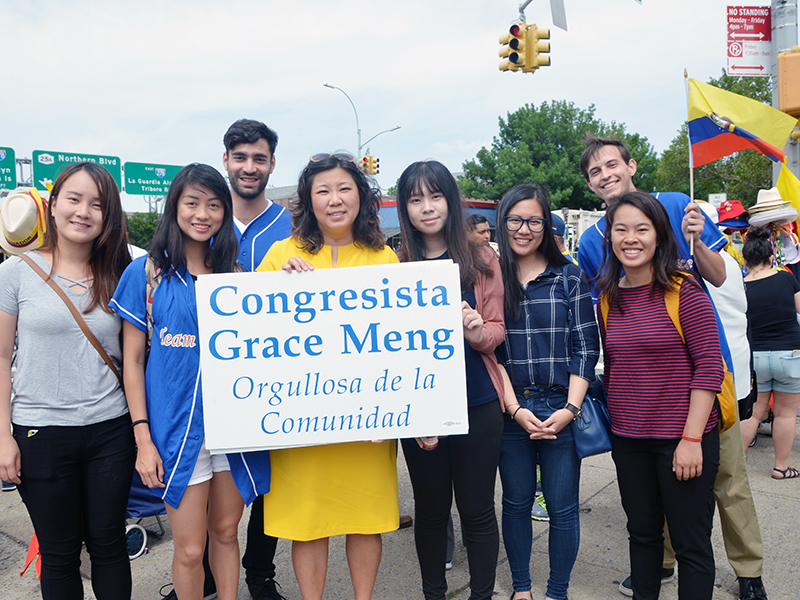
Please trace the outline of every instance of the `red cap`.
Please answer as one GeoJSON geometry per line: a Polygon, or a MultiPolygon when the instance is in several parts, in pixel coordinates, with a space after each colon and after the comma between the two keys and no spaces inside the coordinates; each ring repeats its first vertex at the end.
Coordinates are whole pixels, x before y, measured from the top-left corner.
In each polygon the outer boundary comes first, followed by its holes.
{"type": "Polygon", "coordinates": [[[719,221],[723,221],[736,218],[747,213],[740,201],[736,200],[725,200],[718,209],[719,221]]]}

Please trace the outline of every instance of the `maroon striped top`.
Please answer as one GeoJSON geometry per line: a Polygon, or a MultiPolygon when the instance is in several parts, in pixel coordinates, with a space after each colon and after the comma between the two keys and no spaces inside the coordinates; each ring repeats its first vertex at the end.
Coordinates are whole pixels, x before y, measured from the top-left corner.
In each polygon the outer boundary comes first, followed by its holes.
{"type": "MultiPolygon", "coordinates": [[[[619,436],[639,438],[678,438],[682,435],[688,413],[691,389],[720,391],[723,378],[723,363],[713,308],[706,292],[692,282],[685,282],[680,289],[679,318],[686,340],[684,344],[667,311],[663,293],[657,289],[651,299],[649,284],[633,288],[618,288],[619,305],[611,306],[606,330],[598,302],[598,315],[604,350],[604,386],[607,392],[613,432],[619,436]]],[[[710,431],[717,423],[717,410],[714,406],[703,433],[710,431]]]]}

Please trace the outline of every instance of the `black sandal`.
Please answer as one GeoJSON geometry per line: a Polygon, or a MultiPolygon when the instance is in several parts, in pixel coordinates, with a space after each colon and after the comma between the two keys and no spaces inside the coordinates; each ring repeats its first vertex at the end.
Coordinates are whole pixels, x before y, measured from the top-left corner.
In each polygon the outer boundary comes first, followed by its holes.
{"type": "Polygon", "coordinates": [[[781,477],[775,477],[774,472],[771,478],[779,480],[786,479],[790,479],[800,477],[800,471],[796,468],[791,467],[787,467],[784,471],[774,467],[773,471],[781,474],[781,477]]]}

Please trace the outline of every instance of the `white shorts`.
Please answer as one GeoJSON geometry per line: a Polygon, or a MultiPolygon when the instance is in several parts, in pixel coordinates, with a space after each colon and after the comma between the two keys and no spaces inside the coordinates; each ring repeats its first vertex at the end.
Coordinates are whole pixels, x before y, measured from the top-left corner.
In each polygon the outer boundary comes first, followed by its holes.
{"type": "Polygon", "coordinates": [[[196,485],[212,479],[213,473],[230,471],[230,467],[227,458],[225,454],[211,455],[205,445],[205,439],[203,439],[197,461],[189,482],[188,486],[196,485]]]}

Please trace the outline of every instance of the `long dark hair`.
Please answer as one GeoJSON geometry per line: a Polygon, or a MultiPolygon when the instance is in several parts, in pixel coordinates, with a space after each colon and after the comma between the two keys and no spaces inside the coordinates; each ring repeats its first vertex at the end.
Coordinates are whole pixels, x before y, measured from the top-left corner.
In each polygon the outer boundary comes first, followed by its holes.
{"type": "Polygon", "coordinates": [[[150,248],[150,255],[157,269],[160,269],[164,277],[169,277],[185,264],[186,258],[182,232],[177,221],[178,202],[186,187],[204,187],[222,202],[224,212],[221,226],[206,250],[205,265],[215,273],[225,273],[234,271],[237,263],[238,243],[233,225],[233,211],[230,191],[222,175],[211,166],[194,162],[181,169],[174,178],[167,195],[163,213],[158,223],[150,248]]]}
{"type": "Polygon", "coordinates": [[[50,195],[49,208],[46,212],[47,228],[41,250],[52,252],[54,266],[56,262],[58,250],[58,232],[52,212],[64,184],[71,176],[84,170],[93,180],[98,190],[103,216],[102,228],[99,236],[93,240],[89,264],[94,279],[89,290],[90,302],[84,312],[87,313],[99,306],[104,312],[114,312],[108,306],[121,275],[131,260],[128,248],[127,226],[118,187],[114,179],[106,169],[92,162],[81,162],[67,166],[57,177],[50,195]]]}
{"type": "Polygon", "coordinates": [[[346,159],[343,155],[330,154],[309,162],[300,174],[297,191],[298,199],[293,208],[292,220],[293,230],[292,236],[299,242],[302,248],[314,255],[324,246],[324,238],[314,213],[311,195],[314,178],[320,173],[338,168],[345,170],[353,179],[359,195],[359,211],[351,228],[355,246],[381,251],[385,245],[378,215],[380,204],[380,189],[362,173],[354,161],[346,159]]]}
{"type": "Polygon", "coordinates": [[[406,262],[425,260],[423,234],[413,226],[408,215],[408,201],[411,196],[421,194],[424,187],[434,193],[441,193],[446,199],[448,212],[444,228],[444,236],[449,258],[459,265],[462,291],[473,288],[478,271],[491,277],[492,271],[481,256],[479,245],[467,240],[465,223],[466,215],[462,205],[460,190],[452,174],[442,163],[432,160],[416,162],[407,167],[401,175],[398,183],[396,200],[401,233],[402,246],[401,261],[406,262]]]}
{"type": "Polygon", "coordinates": [[[546,222],[538,252],[545,258],[548,264],[559,267],[569,263],[568,259],[560,251],[553,235],[549,193],[542,184],[534,182],[527,184],[520,184],[507,191],[498,204],[496,220],[497,234],[496,238],[500,251],[500,263],[503,276],[505,292],[505,310],[512,318],[517,319],[520,315],[520,306],[524,298],[524,290],[519,281],[516,255],[511,248],[508,238],[508,232],[505,225],[505,219],[515,205],[524,200],[536,200],[541,207],[546,222]]]}
{"type": "Polygon", "coordinates": [[[652,261],[653,278],[650,287],[650,297],[653,297],[657,289],[663,293],[678,286],[681,281],[687,278],[687,274],[678,269],[678,255],[677,246],[667,212],[658,200],[646,192],[634,191],[624,195],[607,211],[603,247],[603,262],[601,266],[598,286],[601,295],[607,299],[610,307],[617,301],[622,265],[613,251],[611,239],[616,211],[623,205],[629,205],[642,211],[653,224],[656,235],[656,247],[652,261]]]}
{"type": "Polygon", "coordinates": [[[771,264],[774,251],[771,241],[771,232],[768,228],[755,226],[751,226],[747,231],[746,237],[742,251],[743,256],[749,269],[765,264],[771,264]]]}

